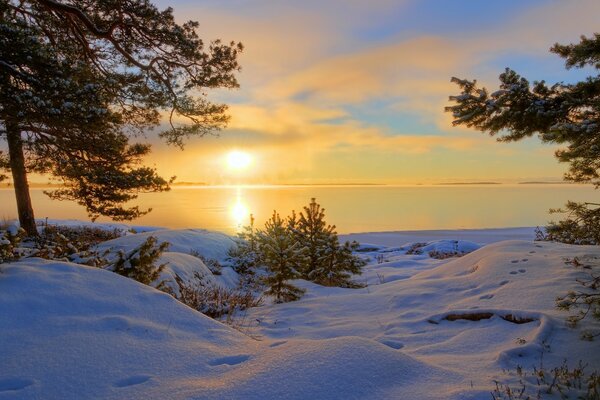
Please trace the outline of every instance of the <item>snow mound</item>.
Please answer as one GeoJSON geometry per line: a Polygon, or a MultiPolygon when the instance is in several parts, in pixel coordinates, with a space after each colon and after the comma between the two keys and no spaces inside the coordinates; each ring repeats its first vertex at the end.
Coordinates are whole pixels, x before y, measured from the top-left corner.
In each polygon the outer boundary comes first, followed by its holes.
{"type": "Polygon", "coordinates": [[[446,239],[442,240],[438,240],[425,243],[416,243],[408,246],[417,254],[423,254],[431,256],[435,258],[442,258],[445,256],[461,255],[469,253],[481,248],[481,246],[471,241],[459,240],[451,240],[446,239]]]}
{"type": "Polygon", "coordinates": [[[154,287],[162,282],[172,289],[175,294],[179,295],[179,289],[176,283],[176,275],[185,282],[193,285],[198,284],[205,287],[214,286],[220,286],[224,288],[233,289],[239,284],[240,277],[232,268],[228,267],[222,268],[219,274],[215,275],[205,264],[202,260],[197,257],[184,253],[164,252],[159,259],[156,265],[166,264],[159,278],[153,285],[154,287]]]}
{"type": "Polygon", "coordinates": [[[323,399],[348,398],[445,398],[445,388],[457,378],[456,374],[414,359],[391,346],[361,337],[348,337],[325,340],[256,341],[177,302],[170,296],[108,271],[68,263],[29,259],[24,262],[3,265],[0,277],[0,352],[0,398],[23,399],[47,398],[58,399],[100,398],[105,399],[191,398],[222,399],[308,398],[323,399]]]}
{"type": "Polygon", "coordinates": [[[245,364],[228,372],[223,378],[229,385],[224,387],[223,380],[216,382],[197,382],[197,398],[208,399],[315,399],[374,399],[378,398],[431,399],[445,399],[448,387],[458,378],[457,374],[426,364],[378,342],[358,337],[344,337],[320,341],[310,340],[297,340],[285,342],[274,342],[270,350],[242,360],[232,360],[245,364]],[[216,393],[209,390],[213,385],[220,386],[220,390],[216,393]]]}
{"type": "Polygon", "coordinates": [[[160,230],[135,234],[117,238],[109,241],[104,242],[99,246],[99,250],[103,251],[107,249],[114,251],[122,250],[126,252],[130,251],[138,247],[151,236],[157,237],[158,243],[167,242],[171,243],[167,251],[188,254],[194,253],[206,258],[224,262],[227,258],[229,249],[235,244],[234,240],[229,236],[222,233],[199,229],[180,229],[178,230],[160,230]]]}
{"type": "MultiPolygon", "coordinates": [[[[589,343],[578,339],[584,329],[599,330],[600,324],[592,319],[583,321],[578,329],[570,329],[564,324],[569,313],[556,309],[555,297],[581,288],[575,279],[585,277],[585,272],[570,265],[567,261],[576,257],[583,262],[600,262],[599,246],[575,246],[527,241],[503,241],[486,246],[459,258],[440,260],[420,256],[381,252],[385,260],[367,265],[362,279],[366,279],[370,286],[363,289],[318,288],[306,284],[307,293],[300,301],[283,305],[271,305],[251,310],[250,318],[257,333],[273,339],[288,340],[298,337],[322,340],[357,335],[377,341],[421,361],[459,374],[463,378],[456,381],[455,391],[448,392],[447,398],[488,398],[494,379],[502,379],[502,368],[513,369],[518,365],[530,367],[539,365],[542,354],[545,366],[558,366],[567,357],[573,364],[581,360],[589,365],[589,371],[600,368],[600,358],[594,356],[589,343]]],[[[390,396],[386,398],[435,398],[435,393],[422,396],[390,396]]]]}
{"type": "MultiPolygon", "coordinates": [[[[369,249],[361,254],[371,260],[362,277],[370,285],[360,289],[329,288],[303,281],[293,281],[308,291],[300,301],[283,304],[271,304],[247,310],[236,326],[248,337],[175,301],[171,296],[108,271],[67,263],[28,259],[0,267],[0,399],[69,399],[91,398],[114,399],[340,399],[488,399],[496,381],[506,379],[503,369],[539,367],[541,359],[547,369],[561,364],[566,357],[573,366],[581,359],[591,371],[600,369],[597,345],[578,339],[583,329],[600,330],[600,322],[587,318],[575,330],[564,325],[568,313],[556,309],[554,297],[582,287],[576,282],[590,271],[575,267],[569,259],[596,265],[600,262],[600,247],[513,240],[490,244],[459,258],[440,260],[421,255],[409,255],[397,248],[369,249]]],[[[181,230],[152,232],[161,240],[172,241],[175,251],[163,253],[162,260],[170,263],[164,274],[204,273],[208,283],[226,279],[230,275],[212,276],[201,260],[188,254],[190,250],[212,250],[215,259],[232,240],[226,236],[205,231],[181,230]]],[[[128,251],[146,239],[149,233],[114,239],[112,246],[128,251]]]]}
{"type": "Polygon", "coordinates": [[[252,348],[253,343],[244,335],[185,306],[166,294],[108,271],[67,263],[29,259],[25,262],[1,265],[0,280],[0,353],[0,398],[43,398],[66,399],[89,398],[142,398],[123,391],[125,387],[156,386],[161,381],[183,376],[203,376],[210,368],[209,361],[252,348]]]}
{"type": "Polygon", "coordinates": [[[177,295],[179,295],[179,289],[176,280],[177,276],[185,282],[196,282],[204,286],[215,286],[220,284],[208,267],[199,258],[186,254],[182,253],[165,252],[161,256],[157,264],[166,264],[158,280],[153,282],[153,286],[162,283],[169,287],[177,295]]]}

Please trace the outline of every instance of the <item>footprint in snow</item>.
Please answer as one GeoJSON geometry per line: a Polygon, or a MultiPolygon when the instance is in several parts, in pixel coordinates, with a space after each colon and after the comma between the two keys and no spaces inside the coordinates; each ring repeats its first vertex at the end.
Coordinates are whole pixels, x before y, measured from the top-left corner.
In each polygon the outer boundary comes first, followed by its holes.
{"type": "Polygon", "coordinates": [[[121,388],[142,384],[148,381],[153,377],[149,375],[135,375],[130,377],[117,381],[112,385],[115,387],[121,388]]]}
{"type": "Polygon", "coordinates": [[[494,297],[494,294],[489,294],[481,296],[478,298],[482,300],[485,299],[490,299],[494,297]]]}
{"type": "Polygon", "coordinates": [[[537,252],[534,250],[533,250],[529,252],[529,254],[533,254],[537,252]]]}
{"type": "Polygon", "coordinates": [[[8,378],[6,379],[0,379],[0,392],[14,391],[18,391],[24,389],[29,386],[33,385],[35,383],[33,380],[24,378],[8,378]]]}
{"type": "Polygon", "coordinates": [[[400,349],[404,347],[404,344],[401,342],[396,340],[390,339],[384,339],[379,342],[393,349],[400,349]]]}
{"type": "Polygon", "coordinates": [[[507,284],[508,282],[509,284],[509,280],[504,280],[500,282],[499,285],[499,286],[503,286],[507,284]]]}
{"type": "Polygon", "coordinates": [[[219,358],[211,361],[208,364],[212,366],[227,365],[233,366],[244,362],[248,360],[251,357],[248,355],[234,355],[236,356],[231,356],[219,358]]]}
{"type": "Polygon", "coordinates": [[[279,346],[287,343],[287,341],[277,341],[279,342],[275,342],[269,345],[269,347],[274,348],[272,347],[277,347],[279,346]]]}
{"type": "Polygon", "coordinates": [[[528,260],[527,258],[524,258],[520,261],[525,262],[529,261],[528,260]]]}
{"type": "Polygon", "coordinates": [[[520,273],[524,273],[528,270],[524,269],[519,269],[518,272],[520,273]]]}
{"type": "Polygon", "coordinates": [[[520,261],[518,260],[511,260],[511,263],[517,263],[520,261]]]}
{"type": "Polygon", "coordinates": [[[508,272],[512,275],[514,275],[518,273],[518,271],[515,270],[508,272]]]}

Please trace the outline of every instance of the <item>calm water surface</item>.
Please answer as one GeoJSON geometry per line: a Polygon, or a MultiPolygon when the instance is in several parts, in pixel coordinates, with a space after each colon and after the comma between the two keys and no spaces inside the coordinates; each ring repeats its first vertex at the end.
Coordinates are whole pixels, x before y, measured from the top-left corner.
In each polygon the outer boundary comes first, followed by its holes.
{"type": "MultiPolygon", "coordinates": [[[[314,197],[326,210],[327,221],[336,225],[339,233],[404,230],[517,227],[542,225],[555,216],[549,216],[547,212],[549,208],[562,206],[567,200],[582,201],[597,201],[599,194],[591,185],[536,184],[530,185],[410,186],[342,186],[209,187],[176,187],[165,193],[141,194],[137,204],[154,209],[151,213],[133,222],[137,225],[151,225],[175,228],[203,228],[233,233],[248,222],[248,214],[253,213],[259,226],[276,210],[282,215],[288,215],[292,209],[298,211],[314,197]]],[[[43,193],[43,189],[32,189],[32,199],[37,218],[81,219],[86,220],[87,216],[83,208],[71,202],[50,201],[43,193]]],[[[17,214],[13,191],[9,189],[0,189],[0,218],[12,218],[17,214]]]]}

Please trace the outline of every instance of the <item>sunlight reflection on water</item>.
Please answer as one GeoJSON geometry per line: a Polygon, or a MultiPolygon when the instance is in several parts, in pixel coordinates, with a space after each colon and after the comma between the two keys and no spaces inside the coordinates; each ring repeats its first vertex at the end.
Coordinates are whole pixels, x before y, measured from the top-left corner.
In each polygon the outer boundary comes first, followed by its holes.
{"type": "Polygon", "coordinates": [[[236,199],[235,203],[231,206],[230,211],[230,215],[234,223],[236,230],[239,231],[244,225],[248,224],[249,215],[251,214],[249,207],[243,201],[241,188],[237,188],[236,195],[236,199]]]}

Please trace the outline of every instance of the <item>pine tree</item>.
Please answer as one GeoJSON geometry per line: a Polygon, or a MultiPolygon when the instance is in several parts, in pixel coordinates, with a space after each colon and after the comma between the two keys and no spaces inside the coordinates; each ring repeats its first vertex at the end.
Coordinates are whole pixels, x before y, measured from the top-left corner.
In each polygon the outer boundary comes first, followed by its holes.
{"type": "MultiPolygon", "coordinates": [[[[498,141],[517,141],[535,134],[545,143],[565,144],[566,148],[557,150],[555,154],[560,162],[569,163],[569,170],[564,179],[576,182],[591,182],[598,188],[600,184],[600,75],[592,76],[583,81],[572,84],[559,83],[549,86],[543,81],[536,81],[532,84],[512,70],[508,68],[500,76],[500,89],[491,93],[487,89],[478,87],[476,81],[452,78],[462,91],[460,95],[450,96],[450,100],[457,103],[444,109],[454,115],[453,125],[465,125],[493,135],[501,134],[498,141]]],[[[556,44],[549,50],[566,59],[566,68],[582,68],[588,66],[600,71],[600,34],[595,34],[589,38],[582,36],[580,43],[565,45],[556,44]]],[[[580,204],[568,203],[567,209],[583,219],[567,219],[564,224],[551,224],[550,227],[555,235],[558,230],[570,230],[564,234],[568,237],[577,236],[576,241],[589,242],[595,232],[582,235],[581,227],[598,225],[594,222],[587,224],[586,220],[597,221],[600,215],[600,204],[580,204]],[[589,212],[583,212],[579,206],[587,208],[589,212]]]]}
{"type": "Polygon", "coordinates": [[[255,269],[259,266],[260,260],[258,245],[257,234],[254,225],[254,217],[251,213],[250,218],[250,224],[243,228],[242,232],[238,233],[238,236],[235,241],[235,246],[230,249],[228,254],[235,270],[240,274],[254,274],[255,269]]]}
{"type": "Polygon", "coordinates": [[[265,223],[265,228],[257,233],[257,236],[261,262],[266,267],[269,274],[264,280],[265,284],[269,287],[266,294],[274,296],[277,303],[292,301],[299,299],[305,291],[290,284],[287,281],[300,278],[301,274],[298,271],[298,267],[305,262],[306,249],[292,236],[286,228],[286,224],[280,217],[278,213],[274,212],[270,220],[265,223]]]}
{"type": "Polygon", "coordinates": [[[356,286],[350,281],[351,274],[361,274],[361,267],[365,265],[363,261],[351,253],[357,245],[347,243],[341,247],[334,226],[325,223],[325,210],[312,198],[310,204],[304,207],[304,212],[300,213],[297,221],[294,212],[287,222],[291,233],[301,245],[307,249],[307,258],[301,269],[303,277],[319,284],[330,286],[356,286]]]}
{"type": "Polygon", "coordinates": [[[239,70],[237,55],[242,49],[241,44],[212,42],[207,49],[196,33],[197,23],[176,24],[171,8],[161,12],[147,0],[122,1],[118,0],[0,0],[0,125],[0,137],[8,140],[8,156],[0,153],[0,166],[12,173],[21,225],[31,235],[37,235],[27,180],[28,172],[41,172],[61,180],[65,187],[52,193],[52,198],[74,200],[85,206],[92,218],[105,214],[116,219],[132,219],[147,212],[136,207],[124,208],[124,203],[135,198],[137,192],[168,190],[168,182],[157,176],[155,170],[137,165],[150,148],[146,145],[128,143],[128,135],[142,133],[159,124],[161,112],[168,114],[168,128],[159,134],[170,143],[182,147],[183,139],[191,135],[204,135],[222,128],[227,122],[226,105],[212,103],[206,99],[205,89],[220,87],[233,88],[238,86],[234,73],[239,70]]]}
{"type": "Polygon", "coordinates": [[[362,272],[361,268],[367,264],[364,260],[354,255],[353,251],[357,249],[359,245],[357,242],[345,242],[343,246],[340,246],[337,235],[331,235],[328,240],[318,267],[310,273],[310,279],[319,284],[326,286],[351,287],[363,287],[351,280],[353,274],[360,275],[362,272]]]}
{"type": "Polygon", "coordinates": [[[320,268],[320,264],[325,254],[325,250],[329,242],[331,236],[335,234],[335,226],[328,225],[325,220],[324,209],[317,203],[315,198],[312,198],[310,204],[304,207],[304,212],[299,213],[297,221],[295,219],[295,211],[292,215],[294,220],[289,219],[288,224],[297,241],[307,248],[308,259],[301,269],[304,278],[311,279],[311,273],[320,268]]]}

